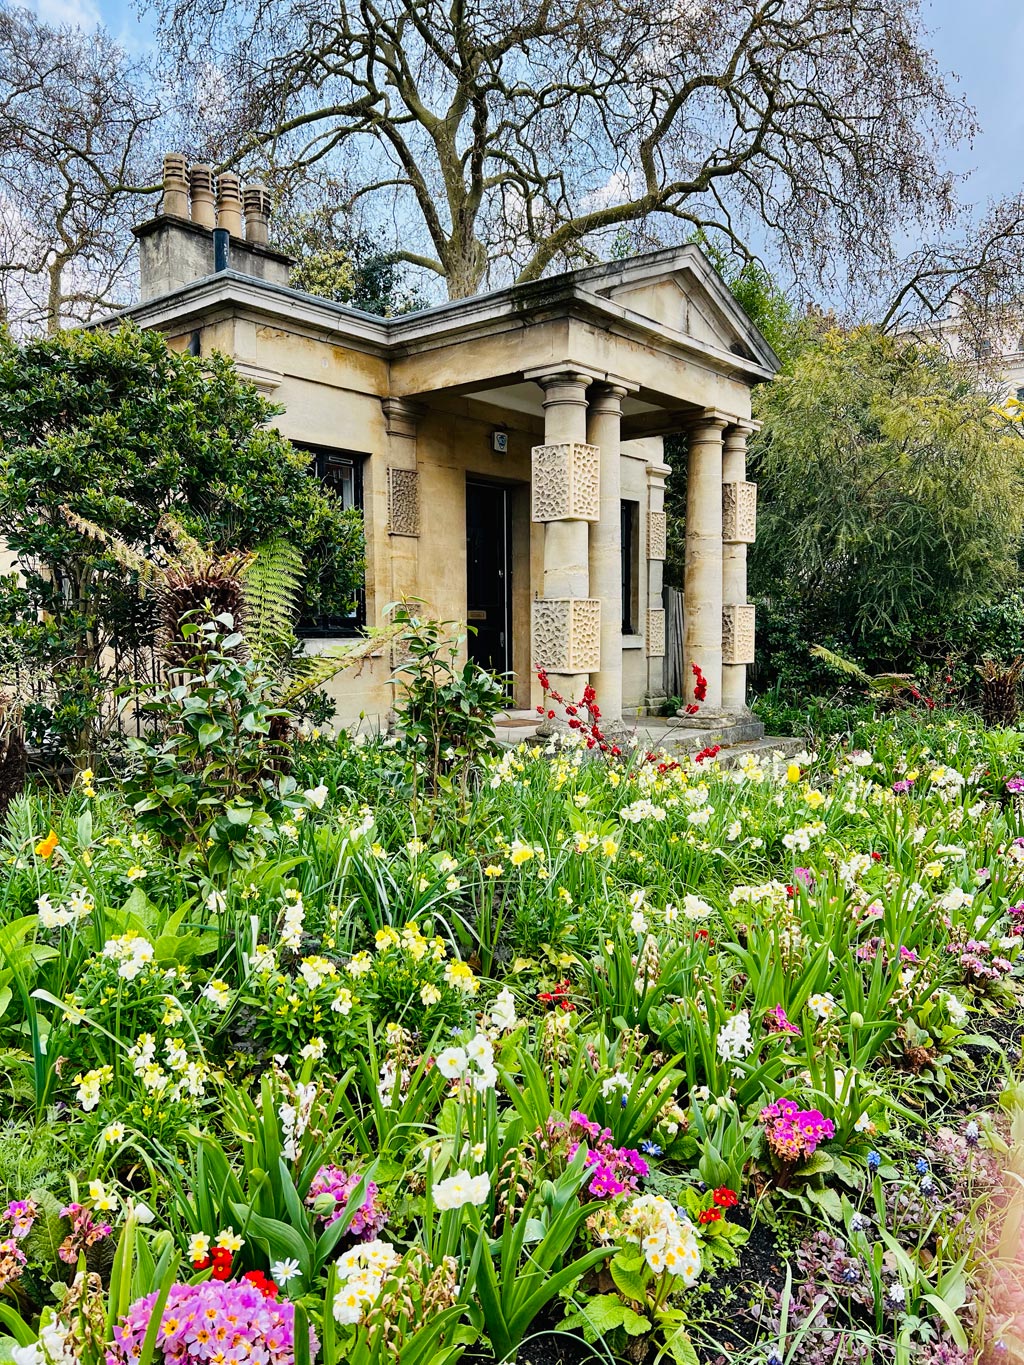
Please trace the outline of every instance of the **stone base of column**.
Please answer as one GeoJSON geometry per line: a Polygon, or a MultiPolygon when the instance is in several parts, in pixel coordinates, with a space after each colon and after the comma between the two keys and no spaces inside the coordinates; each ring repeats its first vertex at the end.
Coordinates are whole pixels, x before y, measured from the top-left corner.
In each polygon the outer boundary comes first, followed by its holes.
{"type": "Polygon", "coordinates": [[[702,706],[696,714],[689,714],[682,708],[669,720],[672,724],[696,729],[711,728],[725,724],[742,723],[754,719],[753,713],[747,708],[713,708],[702,706]]]}

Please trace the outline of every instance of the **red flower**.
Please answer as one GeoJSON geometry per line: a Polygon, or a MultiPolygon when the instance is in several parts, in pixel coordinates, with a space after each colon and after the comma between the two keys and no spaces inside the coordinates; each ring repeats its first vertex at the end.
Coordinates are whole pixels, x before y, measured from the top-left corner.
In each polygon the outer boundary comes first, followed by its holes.
{"type": "Polygon", "coordinates": [[[548,1004],[557,1005],[565,1011],[569,1012],[575,1010],[575,1006],[568,998],[571,987],[568,979],[564,979],[554,985],[551,990],[538,993],[538,1001],[548,1004]]]}
{"type": "Polygon", "coordinates": [[[695,701],[700,702],[704,701],[706,697],[708,684],[706,679],[697,663],[693,663],[691,667],[694,676],[696,680],[693,691],[695,701]]]}
{"type": "Polygon", "coordinates": [[[698,1217],[698,1222],[703,1225],[711,1224],[722,1219],[722,1211],[717,1208],[711,1208],[701,1211],[698,1217]]]}
{"type": "Polygon", "coordinates": [[[211,1277],[219,1281],[226,1281],[231,1278],[232,1270],[232,1253],[227,1248],[216,1246],[211,1251],[212,1263],[211,1277]]]}
{"type": "Polygon", "coordinates": [[[547,712],[547,719],[554,719],[555,715],[554,709],[547,712]]]}
{"type": "Polygon", "coordinates": [[[713,1199],[715,1204],[721,1208],[726,1209],[736,1206],[738,1202],[738,1193],[727,1187],[721,1187],[713,1191],[713,1199]]]}
{"type": "Polygon", "coordinates": [[[545,712],[545,709],[543,705],[539,705],[536,709],[539,715],[543,716],[545,712]]]}
{"type": "Polygon", "coordinates": [[[206,1256],[193,1261],[193,1269],[198,1272],[208,1269],[212,1264],[211,1256],[206,1256]]]}
{"type": "Polygon", "coordinates": [[[872,851],[871,856],[872,860],[877,861],[882,861],[882,854],[876,851],[872,851]]]}
{"type": "Polygon", "coordinates": [[[265,1298],[275,1298],[278,1292],[278,1285],[266,1276],[262,1270],[253,1270],[244,1274],[242,1278],[253,1284],[265,1298]]]}

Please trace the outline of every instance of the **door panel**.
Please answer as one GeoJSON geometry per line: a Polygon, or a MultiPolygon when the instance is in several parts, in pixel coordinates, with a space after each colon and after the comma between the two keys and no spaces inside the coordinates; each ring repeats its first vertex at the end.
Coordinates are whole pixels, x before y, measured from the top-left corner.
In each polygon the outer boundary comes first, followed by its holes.
{"type": "Polygon", "coordinates": [[[508,489],[495,485],[467,483],[467,624],[475,629],[468,636],[468,655],[483,667],[499,673],[508,671],[511,665],[511,568],[508,489]]]}

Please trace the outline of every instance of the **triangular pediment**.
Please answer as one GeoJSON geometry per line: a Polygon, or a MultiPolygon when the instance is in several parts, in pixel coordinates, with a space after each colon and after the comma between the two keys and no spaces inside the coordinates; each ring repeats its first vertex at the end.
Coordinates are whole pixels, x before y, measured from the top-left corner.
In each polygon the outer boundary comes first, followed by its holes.
{"type": "Polygon", "coordinates": [[[779,367],[776,355],[697,247],[688,246],[677,250],[657,252],[616,265],[592,268],[585,273],[593,291],[637,315],[650,320],[669,334],[684,335],[702,348],[733,354],[773,372],[779,367]]]}

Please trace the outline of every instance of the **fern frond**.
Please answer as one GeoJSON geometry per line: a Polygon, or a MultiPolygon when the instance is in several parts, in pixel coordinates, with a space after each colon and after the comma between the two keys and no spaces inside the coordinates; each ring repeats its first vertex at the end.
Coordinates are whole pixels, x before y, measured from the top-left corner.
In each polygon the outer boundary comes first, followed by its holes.
{"type": "Polygon", "coordinates": [[[156,525],[156,536],[167,540],[173,547],[181,563],[192,571],[198,571],[209,562],[212,553],[187,531],[180,521],[171,513],[164,513],[156,525]]]}
{"type": "Polygon", "coordinates": [[[121,566],[137,573],[141,582],[151,585],[163,581],[163,572],[154,562],[135,550],[121,537],[78,515],[66,506],[61,506],[61,512],[70,527],[85,538],[98,542],[109,551],[121,566]]]}
{"type": "Polygon", "coordinates": [[[819,659],[829,668],[836,672],[855,678],[866,686],[871,686],[872,678],[856,663],[821,645],[812,645],[809,650],[812,656],[819,659]]]}
{"type": "Polygon", "coordinates": [[[302,556],[298,549],[282,538],[275,538],[260,545],[241,576],[249,623],[247,640],[252,657],[261,664],[279,661],[292,647],[295,641],[294,628],[304,573],[302,556]]]}
{"type": "Polygon", "coordinates": [[[322,653],[302,656],[294,664],[294,675],[286,685],[279,699],[279,704],[287,706],[305,694],[324,685],[344,670],[361,663],[368,657],[381,651],[405,628],[400,625],[391,625],[369,631],[365,637],[336,646],[322,653]]]}

